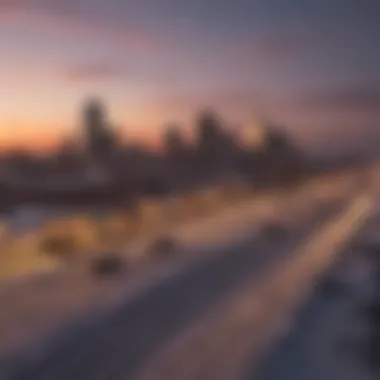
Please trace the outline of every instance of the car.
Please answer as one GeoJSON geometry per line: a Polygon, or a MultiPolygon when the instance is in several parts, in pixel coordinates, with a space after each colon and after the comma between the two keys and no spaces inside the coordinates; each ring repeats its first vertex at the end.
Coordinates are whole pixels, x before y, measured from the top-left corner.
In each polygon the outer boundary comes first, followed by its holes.
{"type": "Polygon", "coordinates": [[[99,278],[105,278],[112,277],[116,275],[121,274],[125,267],[125,263],[122,257],[115,253],[108,253],[106,254],[102,254],[97,257],[92,261],[91,270],[94,275],[99,278]]]}

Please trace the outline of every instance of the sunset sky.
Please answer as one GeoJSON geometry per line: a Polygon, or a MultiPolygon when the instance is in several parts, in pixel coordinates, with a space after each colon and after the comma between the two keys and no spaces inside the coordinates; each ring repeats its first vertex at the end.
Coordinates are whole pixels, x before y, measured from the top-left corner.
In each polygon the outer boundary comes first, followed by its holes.
{"type": "Polygon", "coordinates": [[[258,116],[270,118],[286,126],[317,149],[363,145],[380,138],[380,2],[376,0],[0,0],[0,148],[18,145],[41,148],[51,144],[60,136],[73,133],[80,127],[80,108],[88,96],[101,96],[106,102],[112,123],[121,128],[128,138],[155,142],[166,123],[177,122],[185,128],[191,127],[197,112],[203,106],[214,107],[232,127],[258,116]]]}

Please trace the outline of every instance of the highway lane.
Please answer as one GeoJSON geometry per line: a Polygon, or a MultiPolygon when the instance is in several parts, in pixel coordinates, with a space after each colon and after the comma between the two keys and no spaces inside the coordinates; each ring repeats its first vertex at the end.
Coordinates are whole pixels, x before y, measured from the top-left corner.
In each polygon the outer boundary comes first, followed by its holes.
{"type": "Polygon", "coordinates": [[[69,339],[39,362],[24,367],[18,364],[18,369],[7,376],[7,380],[18,380],[101,379],[108,380],[129,378],[144,364],[144,360],[185,329],[190,322],[210,309],[249,278],[260,278],[274,261],[292,253],[294,247],[308,235],[318,224],[337,213],[344,205],[338,201],[332,209],[316,210],[304,220],[292,225],[287,242],[277,246],[254,237],[238,246],[226,249],[216,256],[192,265],[185,270],[148,289],[141,297],[121,307],[116,313],[99,324],[84,330],[73,339],[69,339]]]}
{"type": "Polygon", "coordinates": [[[65,270],[22,278],[0,285],[0,303],[8,306],[0,311],[0,372],[4,363],[14,363],[7,358],[16,357],[31,360],[49,350],[53,344],[59,344],[62,331],[68,331],[72,335],[79,328],[112,313],[114,308],[132,298],[138,297],[149,286],[171,276],[178,271],[186,272],[186,267],[193,262],[197,262],[222,254],[225,248],[257,232],[257,228],[268,219],[285,219],[292,224],[297,223],[302,224],[317,210],[323,220],[323,212],[343,194],[346,199],[350,199],[349,190],[343,181],[339,180],[329,186],[320,189],[320,186],[302,186],[289,192],[276,192],[228,207],[216,214],[172,229],[169,234],[179,241],[179,250],[163,260],[150,260],[149,246],[133,247],[125,247],[125,258],[128,262],[127,269],[110,281],[100,281],[93,277],[90,270],[91,259],[73,263],[65,270]],[[129,265],[129,258],[134,262],[129,265]]]}
{"type": "Polygon", "coordinates": [[[257,364],[268,347],[281,336],[288,327],[294,312],[309,296],[315,280],[336,258],[344,245],[361,226],[372,210],[373,204],[370,198],[361,197],[354,200],[344,212],[317,230],[289,256],[275,264],[269,272],[258,282],[250,280],[235,294],[225,302],[216,307],[214,311],[194,324],[159,352],[153,355],[135,379],[140,380],[207,380],[211,379],[226,380],[235,380],[243,377],[248,365],[253,361],[257,364]]]}
{"type": "Polygon", "coordinates": [[[325,278],[316,286],[312,296],[305,304],[297,315],[289,334],[270,350],[259,367],[250,370],[245,380],[281,380],[285,379],[298,380],[318,380],[322,379],[331,380],[339,379],[360,380],[371,380],[378,379],[379,373],[370,369],[367,365],[365,352],[367,347],[368,321],[365,317],[365,310],[373,296],[374,286],[371,274],[375,259],[366,252],[364,243],[379,244],[380,215],[377,210],[374,218],[369,219],[351,245],[346,248],[337,262],[332,267],[325,278]]]}

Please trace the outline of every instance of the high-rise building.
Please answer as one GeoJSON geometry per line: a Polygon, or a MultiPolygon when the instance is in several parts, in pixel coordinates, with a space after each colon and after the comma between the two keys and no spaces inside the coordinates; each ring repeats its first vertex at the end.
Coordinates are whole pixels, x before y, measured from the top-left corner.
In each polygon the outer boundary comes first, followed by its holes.
{"type": "Polygon", "coordinates": [[[99,173],[105,173],[107,164],[115,148],[115,137],[107,122],[105,108],[100,100],[96,99],[92,99],[84,106],[84,129],[86,150],[90,163],[91,172],[97,173],[96,177],[104,175],[99,173]]]}
{"type": "Polygon", "coordinates": [[[166,128],[164,138],[164,150],[166,155],[170,158],[174,158],[174,159],[183,157],[187,150],[187,145],[181,130],[177,125],[171,125],[166,128]]]}
{"type": "Polygon", "coordinates": [[[101,102],[95,99],[88,102],[84,111],[84,122],[88,153],[96,160],[104,160],[111,154],[115,144],[115,136],[114,132],[110,127],[108,123],[105,108],[101,102]]]}
{"type": "Polygon", "coordinates": [[[216,114],[211,111],[207,110],[201,113],[197,121],[196,130],[196,138],[197,150],[199,154],[203,159],[204,164],[208,163],[212,166],[218,165],[219,160],[223,154],[225,138],[225,133],[222,122],[216,114]]]}
{"type": "Polygon", "coordinates": [[[103,107],[100,101],[96,100],[90,100],[86,105],[84,111],[84,123],[86,143],[87,152],[91,159],[97,160],[101,154],[102,144],[102,140],[104,132],[105,127],[104,118],[104,112],[103,107]]]}

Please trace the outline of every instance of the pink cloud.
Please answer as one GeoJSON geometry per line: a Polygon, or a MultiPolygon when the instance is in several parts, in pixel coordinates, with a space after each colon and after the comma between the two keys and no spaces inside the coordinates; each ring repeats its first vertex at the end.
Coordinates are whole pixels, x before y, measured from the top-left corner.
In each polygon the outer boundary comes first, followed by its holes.
{"type": "Polygon", "coordinates": [[[250,108],[253,110],[254,108],[264,106],[266,103],[265,95],[257,93],[253,91],[243,90],[232,90],[228,91],[213,91],[198,93],[190,93],[181,95],[177,94],[163,98],[160,102],[160,105],[170,107],[185,107],[189,106],[196,107],[200,105],[224,108],[235,107],[246,108],[250,108]]]}
{"type": "Polygon", "coordinates": [[[299,20],[291,24],[271,28],[258,35],[245,38],[236,45],[237,49],[237,54],[241,54],[247,59],[255,61],[261,61],[264,63],[273,63],[286,61],[290,59],[297,59],[304,54],[308,54],[317,48],[327,48],[332,37],[327,31],[321,30],[320,26],[311,25],[306,23],[302,20],[299,20]]]}
{"type": "Polygon", "coordinates": [[[78,6],[78,1],[74,0],[0,0],[0,10],[7,11],[18,11],[22,10],[35,11],[46,11],[54,13],[72,13],[70,14],[77,13],[80,9],[78,6]]]}
{"type": "Polygon", "coordinates": [[[300,51],[303,46],[299,41],[292,41],[285,38],[277,37],[271,37],[262,40],[255,44],[254,49],[254,53],[262,59],[266,61],[274,61],[278,59],[282,60],[296,54],[300,51]]]}
{"type": "Polygon", "coordinates": [[[314,110],[318,112],[323,111],[345,112],[350,114],[359,112],[372,113],[379,115],[380,111],[380,86],[371,84],[369,85],[355,86],[333,90],[333,89],[307,94],[303,96],[300,102],[302,106],[309,110],[314,110]]]}
{"type": "Polygon", "coordinates": [[[62,70],[61,73],[65,79],[74,82],[83,82],[103,80],[112,79],[117,78],[122,76],[126,73],[123,69],[107,63],[99,63],[95,64],[90,64],[78,66],[67,67],[62,70]]]}
{"type": "Polygon", "coordinates": [[[256,91],[236,90],[229,91],[211,91],[199,93],[176,93],[168,94],[157,99],[152,99],[148,106],[153,112],[161,115],[165,115],[164,120],[174,120],[181,123],[192,124],[201,110],[210,109],[217,113],[220,113],[221,118],[229,125],[244,123],[253,118],[265,115],[271,115],[277,110],[278,104],[271,99],[267,98],[264,94],[254,92],[256,91]]]}
{"type": "Polygon", "coordinates": [[[54,2],[42,0],[0,0],[0,20],[6,21],[14,25],[26,25],[30,28],[33,24],[45,27],[48,31],[52,30],[64,35],[72,36],[77,39],[80,38],[85,38],[101,42],[99,43],[115,44],[120,48],[127,48],[136,51],[151,51],[160,49],[166,45],[164,40],[146,30],[131,27],[122,23],[116,23],[99,16],[91,15],[87,11],[86,14],[76,7],[74,2],[54,1],[54,2]]]}

